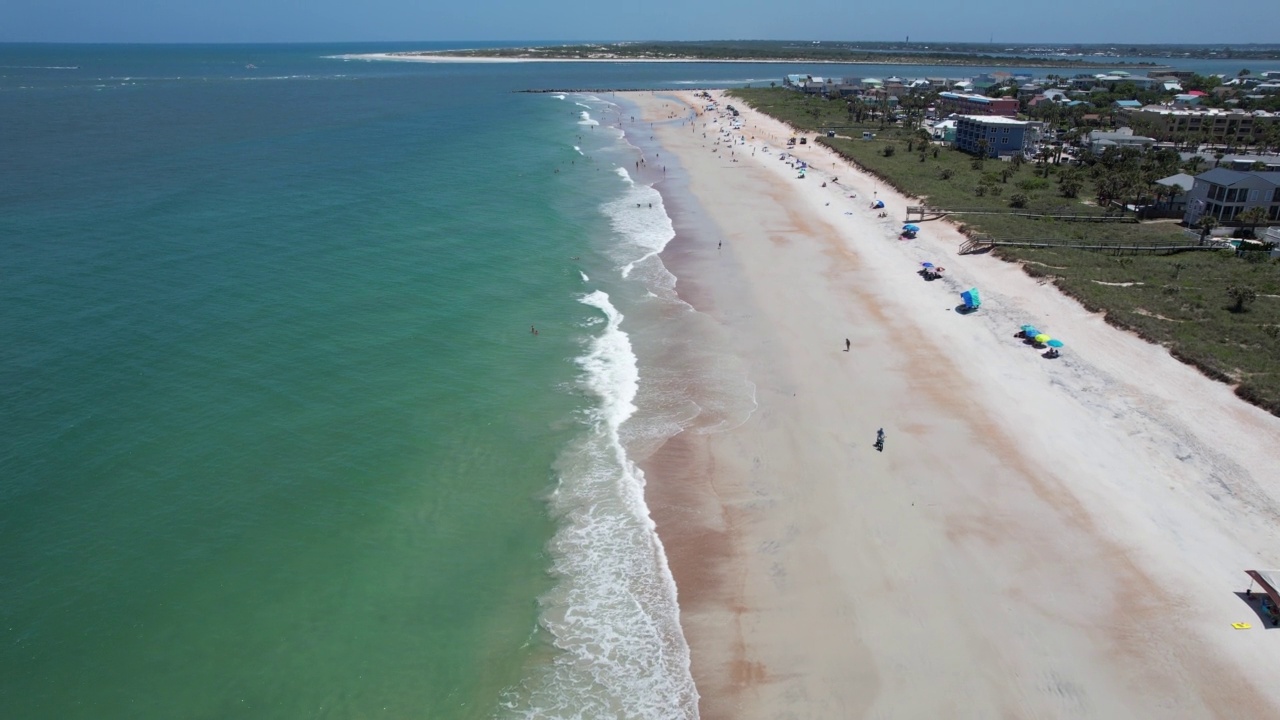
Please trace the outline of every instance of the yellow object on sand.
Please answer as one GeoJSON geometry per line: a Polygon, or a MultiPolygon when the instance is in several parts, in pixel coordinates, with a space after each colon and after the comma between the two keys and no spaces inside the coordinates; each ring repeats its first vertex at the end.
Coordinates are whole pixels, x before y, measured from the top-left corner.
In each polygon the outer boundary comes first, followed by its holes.
{"type": "Polygon", "coordinates": [[[1052,338],[1047,334],[1041,333],[1033,338],[1034,342],[1042,344],[1046,342],[1052,338]]]}
{"type": "Polygon", "coordinates": [[[1250,623],[1246,622],[1235,622],[1237,623],[1232,623],[1232,627],[1239,630],[1244,629],[1249,629],[1252,627],[1250,623]]]}

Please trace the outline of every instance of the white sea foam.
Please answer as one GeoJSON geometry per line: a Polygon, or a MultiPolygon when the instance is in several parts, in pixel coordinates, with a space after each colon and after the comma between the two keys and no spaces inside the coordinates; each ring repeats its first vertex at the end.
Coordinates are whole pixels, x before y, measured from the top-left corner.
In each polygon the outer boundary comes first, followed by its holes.
{"type": "Polygon", "coordinates": [[[680,627],[675,584],[643,496],[644,474],[627,456],[618,429],[635,413],[640,374],[628,334],[621,329],[623,317],[603,291],[593,291],[579,300],[603,313],[606,327],[590,341],[584,355],[576,360],[582,371],[581,384],[598,402],[586,415],[590,428],[586,437],[568,449],[557,464],[559,482],[549,502],[560,527],[550,544],[557,587],[543,599],[543,625],[560,651],[539,677],[511,692],[502,702],[502,716],[529,718],[635,718],[645,720],[697,719],[697,692],[689,669],[689,650],[680,627]]]}
{"type": "Polygon", "coordinates": [[[578,123],[580,125],[593,125],[598,126],[599,122],[591,118],[590,113],[586,111],[582,111],[580,114],[580,119],[578,123]]]}
{"type": "Polygon", "coordinates": [[[561,94],[557,94],[552,96],[556,99],[561,100],[565,100],[567,99],[565,95],[561,94]]]}
{"type": "Polygon", "coordinates": [[[589,278],[585,272],[579,271],[579,272],[581,279],[584,283],[589,282],[589,278]]]}
{"type": "Polygon", "coordinates": [[[585,108],[589,110],[592,109],[591,106],[580,102],[575,101],[575,105],[585,108]]]}
{"type": "Polygon", "coordinates": [[[574,145],[573,148],[576,152],[577,151],[580,156],[585,156],[585,154],[580,147],[581,146],[574,145]]]}
{"type": "Polygon", "coordinates": [[[603,209],[615,232],[624,243],[616,249],[620,254],[622,278],[628,278],[637,266],[661,252],[675,235],[673,224],[666,212],[660,193],[650,186],[636,184],[625,168],[618,167],[614,170],[627,182],[628,188],[621,197],[605,205],[603,209]]]}

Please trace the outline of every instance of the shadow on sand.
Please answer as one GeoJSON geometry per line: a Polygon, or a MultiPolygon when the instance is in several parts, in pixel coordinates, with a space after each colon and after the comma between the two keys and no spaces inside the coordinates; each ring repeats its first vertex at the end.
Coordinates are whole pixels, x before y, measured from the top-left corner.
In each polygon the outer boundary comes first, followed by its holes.
{"type": "Polygon", "coordinates": [[[1266,594],[1256,592],[1251,595],[1249,595],[1244,592],[1235,592],[1234,594],[1243,602],[1248,605],[1257,617],[1263,629],[1271,630],[1274,629],[1280,629],[1280,619],[1273,613],[1263,608],[1263,603],[1267,598],[1266,594]]]}

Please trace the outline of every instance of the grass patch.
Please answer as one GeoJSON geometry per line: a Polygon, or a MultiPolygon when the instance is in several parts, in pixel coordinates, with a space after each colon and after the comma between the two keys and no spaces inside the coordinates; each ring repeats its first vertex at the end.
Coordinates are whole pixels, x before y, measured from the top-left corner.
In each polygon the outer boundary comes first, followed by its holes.
{"type": "Polygon", "coordinates": [[[1171,256],[1115,256],[1078,250],[1001,248],[997,253],[1006,259],[1027,261],[1023,268],[1031,275],[1051,278],[1054,284],[1093,311],[1105,312],[1108,322],[1168,348],[1175,357],[1197,367],[1211,377],[1237,385],[1236,394],[1280,416],[1280,296],[1280,278],[1280,264],[1274,261],[1251,262],[1237,257],[1230,251],[1180,254],[1171,256]],[[1230,287],[1250,287],[1259,295],[1242,313],[1233,311],[1234,302],[1227,292],[1230,287]]]}

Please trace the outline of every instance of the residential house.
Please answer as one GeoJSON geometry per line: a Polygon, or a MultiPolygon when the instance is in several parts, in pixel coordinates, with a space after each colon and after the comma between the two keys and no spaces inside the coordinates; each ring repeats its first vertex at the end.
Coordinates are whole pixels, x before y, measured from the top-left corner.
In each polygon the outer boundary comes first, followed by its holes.
{"type": "Polygon", "coordinates": [[[1009,155],[1029,154],[1033,152],[1038,135],[1037,128],[1030,123],[1000,116],[979,116],[970,115],[957,117],[956,122],[955,146],[959,149],[974,155],[984,151],[990,157],[1009,155]]]}
{"type": "Polygon", "coordinates": [[[1188,107],[1198,105],[1201,97],[1199,94],[1186,93],[1174,95],[1173,102],[1175,107],[1188,107]]]}
{"type": "Polygon", "coordinates": [[[1122,127],[1113,132],[1092,131],[1088,134],[1089,145],[1094,153],[1101,153],[1109,147],[1128,147],[1143,150],[1154,145],[1157,141],[1153,138],[1134,135],[1132,128],[1122,127]]]}
{"type": "Polygon", "coordinates": [[[1113,104],[1117,109],[1124,110],[1139,109],[1142,107],[1142,103],[1137,100],[1116,100],[1113,104]]]}
{"type": "Polygon", "coordinates": [[[1235,221],[1246,209],[1259,206],[1267,209],[1269,221],[1280,221],[1280,172],[1244,172],[1218,167],[1195,176],[1193,187],[1187,195],[1187,205],[1184,220],[1189,225],[1194,224],[1207,215],[1217,218],[1221,222],[1235,221]]]}
{"type": "Polygon", "coordinates": [[[1266,166],[1266,171],[1280,171],[1280,157],[1276,156],[1244,155],[1226,155],[1214,166],[1240,171],[1251,171],[1256,164],[1260,163],[1266,166]]]}
{"type": "Polygon", "coordinates": [[[1171,209],[1176,210],[1184,210],[1187,200],[1188,194],[1194,186],[1195,177],[1185,173],[1180,173],[1154,181],[1158,184],[1168,188],[1179,188],[1182,190],[1174,194],[1169,198],[1168,204],[1171,209]]]}
{"type": "Polygon", "coordinates": [[[964,115],[990,115],[1012,117],[1018,113],[1019,107],[1019,101],[1015,98],[992,98],[980,95],[967,94],[947,91],[940,93],[938,102],[940,113],[944,115],[953,113],[964,115]]]}
{"type": "Polygon", "coordinates": [[[938,140],[948,144],[954,144],[956,139],[957,125],[957,121],[953,119],[947,119],[934,124],[931,129],[931,133],[934,140],[938,140]]]}

